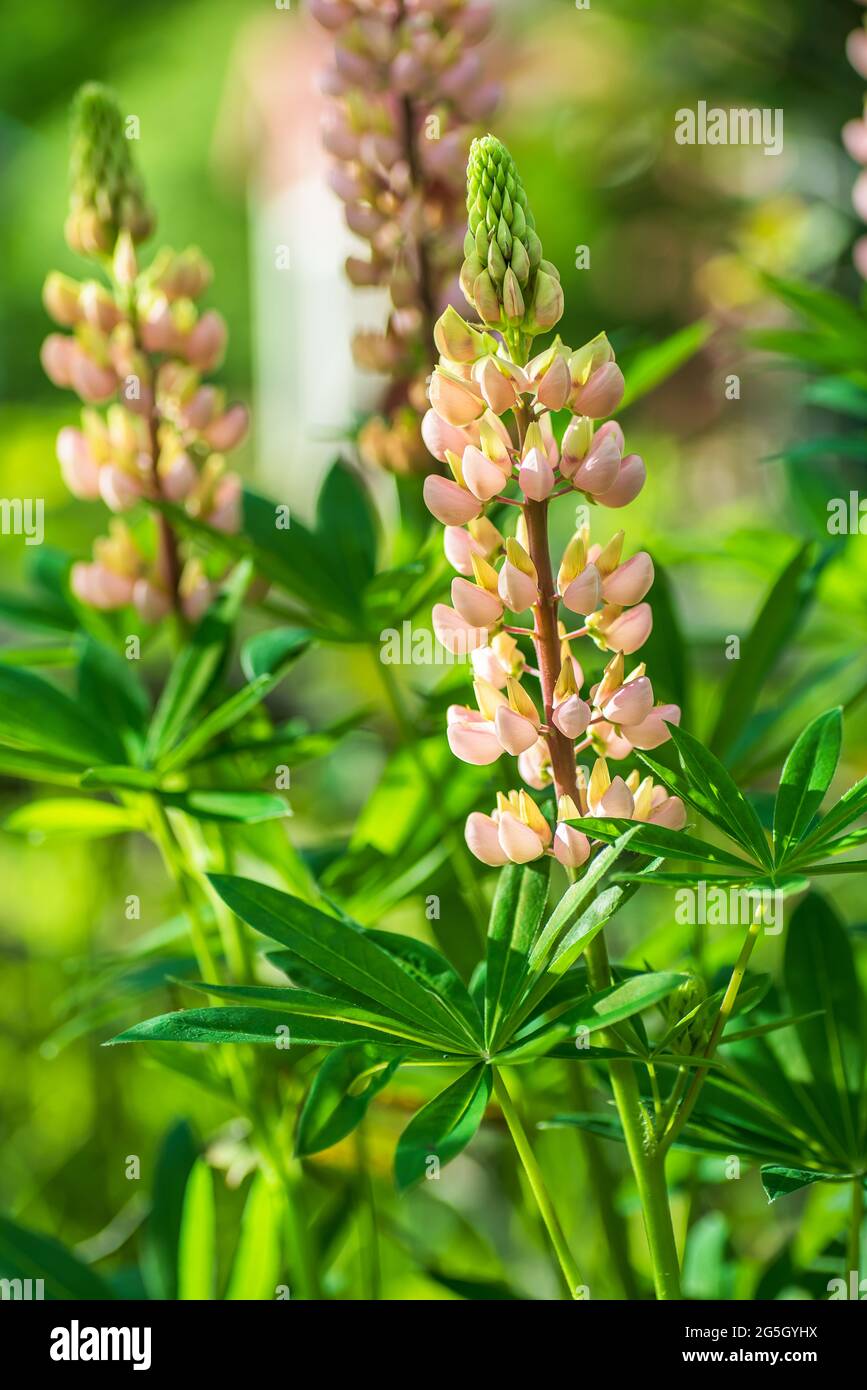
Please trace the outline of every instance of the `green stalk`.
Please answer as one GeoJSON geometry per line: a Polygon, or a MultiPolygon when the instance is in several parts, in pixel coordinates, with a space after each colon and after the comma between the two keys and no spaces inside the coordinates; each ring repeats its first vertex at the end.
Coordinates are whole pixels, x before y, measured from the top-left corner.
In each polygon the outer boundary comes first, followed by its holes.
{"type": "MultiPolygon", "coordinates": [[[[298,1281],[299,1296],[303,1299],[317,1299],[320,1295],[309,1235],[308,1219],[302,1208],[301,1167],[294,1159],[287,1164],[282,1157],[276,1118],[271,1122],[264,1115],[244,1067],[242,1057],[234,1045],[226,1045],[218,1048],[224,1071],[238,1105],[250,1120],[268,1178],[282,1189],[286,1203],[288,1237],[298,1281]]],[[[218,983],[222,973],[211,948],[197,895],[197,871],[191,867],[177,838],[165,808],[156,795],[150,799],[153,834],[168,873],[177,888],[189,920],[192,942],[199,969],[205,980],[218,983]]]]}
{"type": "MultiPolygon", "coordinates": [[[[732,1014],[739,991],[762,924],[762,913],[759,907],[749,928],[736,961],[703,1055],[709,1060],[713,1058],[725,1027],[732,1014]]],[[[660,1142],[663,1152],[667,1151],[682,1130],[692,1112],[710,1068],[697,1068],[685,1096],[660,1142]]]]}
{"type": "Polygon", "coordinates": [[[538,1163],[531,1147],[519,1115],[512,1100],[501,1072],[493,1068],[493,1087],[510,1131],[517,1152],[555,1253],[570,1296],[574,1300],[581,1298],[581,1282],[577,1267],[572,1257],[538,1163]]]}
{"type": "Polygon", "coordinates": [[[860,1282],[861,1242],[861,1232],[864,1216],[864,1176],[859,1174],[853,1179],[851,1197],[850,1220],[847,1248],[847,1268],[844,1272],[848,1287],[849,1274],[852,1270],[856,1271],[857,1278],[856,1282],[860,1282]]]}
{"type": "MultiPolygon", "coordinates": [[[[616,1205],[614,1196],[616,1179],[608,1163],[600,1141],[595,1134],[582,1130],[578,1132],[590,1180],[594,1203],[597,1209],[613,1264],[613,1270],[623,1296],[628,1301],[637,1300],[640,1296],[629,1253],[628,1235],[624,1221],[616,1205]]],[[[580,1063],[566,1062],[570,1094],[576,1109],[581,1112],[590,1110],[590,1096],[580,1063]]]]}

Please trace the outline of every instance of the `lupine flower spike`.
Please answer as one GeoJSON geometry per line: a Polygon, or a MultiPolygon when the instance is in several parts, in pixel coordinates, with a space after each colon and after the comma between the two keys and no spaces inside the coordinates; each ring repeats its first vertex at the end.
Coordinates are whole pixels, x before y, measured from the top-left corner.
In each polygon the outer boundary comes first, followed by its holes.
{"type": "Polygon", "coordinates": [[[490,115],[498,99],[498,87],[486,79],[477,46],[489,30],[493,6],[485,0],[310,0],[315,18],[334,35],[334,58],[322,81],[330,101],[323,141],[335,161],[330,184],[345,205],[346,223],[370,247],[368,257],[350,256],[346,270],[353,285],[387,287],[391,302],[386,328],[358,333],[352,347],[359,366],[393,378],[381,412],[366,422],[359,435],[359,448],[366,461],[397,473],[430,471],[430,452],[443,463],[450,438],[447,424],[423,440],[420,425],[426,406],[426,379],[433,365],[433,321],[449,296],[460,294],[456,282],[461,250],[464,153],[472,124],[490,115]]]}
{"type": "Polygon", "coordinates": [[[658,705],[644,663],[626,664],[652,632],[652,609],[646,599],[655,574],[647,552],[626,555],[622,529],[603,545],[592,542],[587,524],[572,535],[554,575],[549,550],[546,510],[552,497],[566,495],[603,508],[623,508],[639,494],[646,476],[643,460],[626,452],[623,430],[609,417],[621,401],[625,382],[604,333],[574,352],[558,337],[531,357],[535,339],[557,326],[564,307],[557,268],[545,259],[523,186],[508,150],[490,134],[472,144],[468,168],[468,227],[461,284],[475,317],[466,320],[449,306],[433,331],[440,357],[431,380],[424,436],[452,477],[428,476],[423,493],[431,513],[445,525],[445,554],[458,574],[451,585],[452,606],[437,604],[433,611],[434,631],[447,650],[473,659],[475,706],[451,706],[446,731],[453,754],[465,762],[484,766],[510,754],[526,787],[556,793],[551,813],[524,788],[501,795],[490,816],[476,811],[467,819],[466,843],[484,864],[525,863],[550,853],[570,870],[584,864],[593,850],[589,838],[571,823],[582,816],[622,817],[679,828],[686,822],[683,803],[636,772],[612,775],[608,764],[660,745],[681,717],[677,705],[658,705]],[[571,646],[582,637],[610,656],[600,679],[586,690],[582,667],[571,646]],[[504,537],[488,510],[519,510],[515,534],[504,537]],[[566,408],[572,413],[558,446],[551,414],[566,408]],[[524,633],[533,644],[536,665],[530,668],[517,640],[524,633]],[[587,781],[576,760],[584,751],[596,757],[587,781]],[[531,628],[519,623],[529,612],[531,628]]]}
{"type": "MultiPolygon", "coordinates": [[[[238,477],[226,470],[224,454],[240,443],[247,429],[247,411],[241,404],[227,405],[222,391],[201,379],[221,362],[227,337],[224,319],[213,309],[201,313],[195,304],[211,283],[211,268],[197,247],[178,253],[164,247],[144,270],[139,267],[137,245],[153,231],[154,220],[144,198],[117,103],[106,89],[91,83],[79,92],[73,114],[70,210],[64,233],[71,249],[93,260],[104,278],[78,281],[54,271],[46,279],[42,298],[49,314],[66,332],[49,334],[42,346],[42,366],[56,386],[72,389],[84,402],[79,427],[65,426],[57,437],[57,456],[66,485],[77,498],[102,501],[113,513],[126,513],[147,500],[171,501],[219,530],[234,531],[240,526],[241,487],[238,477]]],[[[73,565],[71,587],[81,602],[107,611],[133,604],[145,621],[157,622],[173,608],[190,621],[200,616],[215,591],[198,557],[181,555],[173,529],[159,514],[154,545],[145,549],[134,530],[118,519],[109,524],[109,537],[96,541],[91,562],[73,565]]]]}

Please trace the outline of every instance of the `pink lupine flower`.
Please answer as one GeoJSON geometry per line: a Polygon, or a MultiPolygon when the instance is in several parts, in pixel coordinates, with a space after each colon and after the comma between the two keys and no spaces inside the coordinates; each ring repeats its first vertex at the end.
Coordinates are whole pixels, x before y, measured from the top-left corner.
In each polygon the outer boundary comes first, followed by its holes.
{"type": "Polygon", "coordinates": [[[485,765],[505,753],[517,759],[517,771],[526,786],[543,793],[552,785],[557,796],[556,829],[527,791],[500,793],[492,815],[472,814],[466,826],[467,845],[483,863],[528,863],[546,853],[572,871],[588,861],[594,844],[570,823],[582,815],[645,820],[655,815],[677,822],[681,813],[636,772],[611,777],[606,759],[626,759],[642,741],[661,739],[672,706],[653,707],[653,688],[642,664],[625,676],[623,656],[640,648],[652,629],[652,611],[644,598],[653,583],[653,563],[644,551],[624,561],[622,530],[603,545],[591,544],[588,524],[571,538],[552,585],[546,528],[547,508],[559,470],[561,485],[554,496],[570,491],[612,507],[625,506],[644,484],[644,462],[625,452],[624,431],[614,419],[592,426],[615,408],[623,395],[623,379],[604,333],[573,352],[558,339],[528,362],[527,341],[541,331],[547,312],[562,313],[562,292],[524,212],[526,200],[507,151],[492,136],[473,143],[469,169],[469,226],[460,285],[481,321],[478,329],[450,310],[437,322],[436,343],[443,357],[433,375],[425,434],[455,478],[430,485],[429,505],[469,492],[480,508],[464,532],[461,518],[448,517],[444,548],[460,577],[451,584],[454,609],[436,605],[434,629],[451,649],[471,647],[477,710],[454,707],[448,717],[448,743],[462,760],[485,765]],[[569,644],[585,635],[613,655],[589,699],[581,699],[583,671],[569,644]],[[495,499],[520,508],[514,535],[504,541],[481,536],[487,505],[495,499]],[[575,412],[558,447],[551,413],[568,405],[575,412]],[[504,187],[500,173],[522,194],[497,210],[490,189],[504,187]],[[587,747],[598,756],[588,787],[574,758],[587,747]],[[568,633],[559,603],[586,618],[586,627],[568,633]],[[510,627],[502,606],[512,613],[532,612],[531,628],[510,627]],[[542,698],[538,707],[520,681],[538,679],[542,698]],[[472,442],[445,432],[476,429],[472,442]],[[490,639],[486,630],[503,622],[490,639]]]}
{"type": "Polygon", "coordinates": [[[479,500],[469,491],[450,479],[446,479],[430,473],[425,479],[423,487],[423,496],[426,505],[435,518],[447,526],[461,526],[480,515],[481,507],[479,500]]]}
{"type": "Polygon", "coordinates": [[[166,458],[161,455],[158,465],[158,474],[162,493],[169,501],[180,502],[186,499],[195,487],[198,477],[198,472],[192,459],[186,451],[182,450],[166,458]]]}
{"type": "Polygon", "coordinates": [[[161,621],[170,612],[172,604],[171,597],[166,590],[156,585],[151,579],[142,577],[135,582],[132,593],[132,602],[141,616],[146,622],[153,623],[161,621]]]}
{"type": "Polygon", "coordinates": [[[461,456],[468,443],[479,444],[478,424],[471,424],[465,427],[459,427],[449,424],[431,407],[424,415],[421,422],[421,434],[425,445],[430,453],[441,462],[445,462],[449,451],[461,456]]]}
{"type": "Polygon", "coordinates": [[[498,583],[500,596],[509,609],[515,613],[520,613],[531,607],[537,601],[538,591],[538,576],[532,560],[517,540],[510,538],[506,543],[506,559],[499,573],[498,583]]]}
{"type": "Polygon", "coordinates": [[[446,526],[443,535],[443,547],[446,558],[451,566],[464,576],[473,574],[472,555],[484,557],[485,551],[481,543],[474,538],[466,528],[457,526],[446,526]]]}
{"type": "Polygon", "coordinates": [[[500,415],[511,409],[516,404],[517,394],[515,386],[508,376],[497,365],[496,359],[489,354],[474,365],[473,377],[489,409],[496,415],[500,415]]]}
{"type": "Polygon", "coordinates": [[[557,411],[565,406],[571,390],[571,381],[566,360],[562,355],[557,355],[539,379],[537,383],[536,392],[538,402],[548,410],[557,411]]]}
{"type": "Polygon", "coordinates": [[[473,812],[468,817],[465,828],[465,839],[468,847],[475,857],[483,863],[492,867],[499,867],[509,862],[509,857],[500,844],[498,823],[492,817],[479,812],[473,812]]]}
{"type": "Polygon", "coordinates": [[[542,449],[534,446],[522,458],[518,478],[519,485],[526,497],[534,501],[541,501],[548,497],[553,490],[555,483],[555,476],[551,465],[542,449]]]}
{"type": "Polygon", "coordinates": [[[592,419],[603,419],[613,413],[621,403],[625,389],[625,382],[622,372],[617,364],[613,361],[602,364],[588,379],[585,384],[574,388],[569,399],[570,408],[575,412],[585,415],[592,419]]]}
{"type": "Polygon", "coordinates": [[[81,286],[69,277],[58,272],[51,272],[47,277],[43,287],[43,303],[49,315],[59,324],[64,327],[73,327],[82,320],[82,312],[79,300],[81,286]]]}
{"type": "Polygon", "coordinates": [[[503,851],[511,862],[521,864],[531,862],[543,855],[545,847],[541,836],[512,813],[507,811],[500,815],[498,830],[498,840],[503,851]]]}
{"type": "Polygon", "coordinates": [[[652,559],[646,552],[638,552],[627,561],[618,566],[602,579],[602,597],[606,604],[614,604],[624,607],[636,604],[644,597],[653,584],[654,570],[652,559]]]}
{"type": "Polygon", "coordinates": [[[215,310],[208,310],[198,321],[181,344],[182,353],[190,363],[202,371],[212,371],[222,360],[227,342],[227,330],[225,322],[221,315],[215,310]]]}
{"type": "Polygon", "coordinates": [[[84,500],[95,500],[100,496],[99,465],[93,457],[86,439],[81,431],[72,427],[64,427],[58,434],[56,445],[56,452],[65,484],[75,496],[84,500]]]}
{"type": "Polygon", "coordinates": [[[481,502],[487,502],[502,491],[506,479],[503,469],[499,464],[488,459],[482,451],[471,444],[465,448],[461,461],[461,469],[466,486],[473,495],[481,502]]]}
{"type": "Polygon", "coordinates": [[[666,724],[679,725],[681,714],[680,707],[672,703],[654,707],[642,721],[631,725],[624,733],[632,747],[645,751],[651,751],[670,738],[670,733],[666,724]]]}
{"type": "Polygon", "coordinates": [[[591,710],[589,705],[576,694],[569,696],[555,707],[552,714],[552,720],[555,726],[570,740],[578,739],[586,730],[591,720],[591,710]]]}
{"type": "Polygon", "coordinates": [[[552,779],[551,772],[551,762],[547,744],[545,737],[538,737],[535,743],[528,749],[519,754],[517,760],[517,766],[519,775],[526,784],[538,790],[542,790],[549,785],[552,779]]]}
{"type": "Polygon", "coordinates": [[[213,529],[226,534],[235,534],[240,530],[242,523],[242,502],[243,492],[240,478],[236,474],[229,473],[222,476],[216,486],[212,506],[205,519],[213,529]]]}
{"type": "Polygon", "coordinates": [[[601,578],[594,563],[587,563],[582,571],[567,584],[562,594],[563,603],[570,611],[583,615],[594,612],[598,606],[601,595],[601,578]]]}
{"type": "Polygon", "coordinates": [[[616,435],[612,433],[600,436],[601,430],[594,438],[590,449],[583,461],[579,464],[572,476],[572,480],[575,487],[594,496],[607,493],[617,481],[621,468],[621,454],[616,435]]]}
{"type": "Polygon", "coordinates": [[[481,394],[472,384],[440,366],[434,371],[431,381],[429,393],[430,402],[436,413],[448,424],[459,427],[466,426],[477,420],[484,413],[486,406],[481,394]]]}
{"type": "Polygon", "coordinates": [[[132,576],[115,572],[100,563],[86,563],[78,562],[72,566],[70,574],[70,586],[73,593],[80,601],[92,607],[104,610],[112,610],[126,605],[131,602],[135,582],[132,576]]]}
{"type": "Polygon", "coordinates": [[[112,511],[117,512],[128,510],[138,502],[144,491],[143,481],[141,477],[111,463],[107,463],[99,470],[99,492],[103,500],[112,511]]]}
{"type": "Polygon", "coordinates": [[[503,751],[493,723],[482,716],[476,711],[459,707],[451,707],[459,711],[454,715],[450,714],[447,725],[447,739],[452,753],[463,762],[478,766],[488,765],[499,759],[503,751]]]}
{"type": "Polygon", "coordinates": [[[460,615],[473,627],[482,628],[492,627],[503,614],[503,605],[498,595],[464,578],[459,577],[452,580],[451,591],[452,603],[460,615]]]}
{"type": "Polygon", "coordinates": [[[635,679],[629,679],[607,699],[602,709],[603,715],[608,722],[622,726],[639,725],[652,711],[654,698],[651,682],[645,675],[635,679]]]}
{"type": "Polygon", "coordinates": [[[652,811],[649,818],[650,822],[674,830],[680,830],[684,828],[687,819],[686,810],[681,800],[675,796],[667,796],[652,811]]]}
{"type": "Polygon", "coordinates": [[[249,413],[245,406],[239,403],[234,403],[224,413],[207,425],[203,432],[203,438],[210,447],[221,452],[227,452],[237,447],[242,441],[249,427],[249,413]]]}
{"type": "Polygon", "coordinates": [[[622,459],[616,481],[607,491],[596,495],[596,500],[600,505],[613,508],[619,508],[627,505],[635,499],[641,491],[646,480],[646,471],[644,463],[640,456],[632,454],[622,459]]]}
{"type": "Polygon", "coordinates": [[[862,165],[867,163],[867,122],[863,118],[849,120],[842,129],[842,137],[844,145],[851,157],[862,165]]]}
{"type": "Polygon", "coordinates": [[[432,614],[434,632],[440,644],[454,655],[465,656],[476,648],[483,646],[487,643],[487,630],[469,623],[453,609],[443,604],[435,604],[432,614]]]}
{"type": "Polygon", "coordinates": [[[632,794],[624,779],[618,775],[611,779],[605,761],[599,758],[593,770],[587,792],[590,814],[603,818],[631,818],[634,810],[634,802],[632,794]]]}
{"type": "Polygon", "coordinates": [[[586,862],[590,854],[590,843],[586,835],[576,828],[565,822],[580,818],[580,812],[571,796],[561,796],[558,801],[557,820],[553,838],[553,852],[559,862],[568,868],[577,868],[586,862]]]}
{"type": "Polygon", "coordinates": [[[649,604],[642,603],[619,614],[615,608],[609,617],[607,609],[603,609],[603,618],[593,625],[591,630],[602,637],[608,650],[617,651],[630,655],[639,649],[649,637],[653,623],[652,611],[649,604]]]}

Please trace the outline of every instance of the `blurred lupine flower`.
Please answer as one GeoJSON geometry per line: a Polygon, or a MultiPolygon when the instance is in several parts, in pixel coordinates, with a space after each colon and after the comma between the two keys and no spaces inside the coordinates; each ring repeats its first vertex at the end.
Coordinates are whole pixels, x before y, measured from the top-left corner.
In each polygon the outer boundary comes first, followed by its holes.
{"type": "MultiPolygon", "coordinates": [[[[852,195],[853,205],[862,222],[867,222],[867,98],[865,98],[865,110],[861,117],[850,120],[844,126],[842,132],[843,143],[850,156],[863,167],[853,186],[852,195]]],[[[867,80],[867,17],[860,27],[849,34],[846,44],[847,57],[852,66],[861,77],[867,80]]],[[[856,269],[863,279],[867,279],[867,236],[862,236],[856,241],[853,251],[853,259],[856,269]]]]}
{"type": "Polygon", "coordinates": [[[626,671],[624,659],[640,649],[652,629],[652,610],[646,599],[655,575],[647,552],[625,556],[622,529],[603,545],[592,542],[586,523],[570,538],[554,576],[548,546],[547,509],[552,498],[568,495],[602,507],[622,507],[638,494],[646,478],[643,461],[626,453],[623,431],[613,419],[597,425],[619,405],[625,383],[604,333],[574,352],[558,338],[529,361],[532,339],[559,320],[563,308],[557,272],[544,259],[523,188],[508,151],[490,135],[472,145],[468,170],[469,225],[461,283],[480,320],[468,323],[449,305],[434,327],[440,358],[432,375],[423,435],[433,454],[448,466],[452,477],[428,476],[423,489],[428,508],[446,527],[443,548],[457,575],[451,586],[452,606],[440,603],[433,610],[434,633],[452,654],[472,657],[475,705],[451,705],[447,720],[447,740],[456,758],[482,767],[510,754],[528,788],[557,795],[550,821],[526,789],[500,796],[492,814],[472,813],[465,834],[471,851],[486,864],[523,863],[550,853],[571,870],[586,862],[593,846],[572,821],[582,816],[622,817],[680,828],[686,822],[683,804],[639,773],[610,776],[608,763],[660,745],[681,717],[677,705],[658,705],[643,662],[626,671]],[[584,674],[570,643],[583,637],[611,655],[599,681],[584,692],[584,674]],[[506,537],[486,514],[486,508],[518,509],[515,533],[506,537]],[[575,758],[586,748],[597,756],[587,785],[575,758]],[[567,408],[572,412],[558,445],[551,413],[567,408]],[[560,621],[560,606],[584,621],[570,633],[560,621]],[[525,637],[533,644],[536,665],[530,666],[518,640],[525,637]],[[515,616],[530,611],[533,628],[516,627],[515,616]],[[540,697],[529,692],[529,678],[539,681],[540,697]]]}
{"type": "MultiPolygon", "coordinates": [[[[242,404],[227,405],[224,392],[201,379],[222,360],[227,337],[224,319],[213,309],[200,313],[195,302],[210,285],[212,270],[197,247],[178,253],[164,247],[147,268],[140,270],[135,244],[151,233],[153,223],[133,164],[116,100],[103,88],[91,83],[80,92],[73,110],[71,208],[65,234],[72,249],[95,260],[109,283],[96,279],[80,281],[54,271],[46,279],[42,298],[48,314],[68,333],[51,333],[43,343],[41,363],[55,385],[74,390],[84,402],[79,428],[66,425],[57,436],[57,454],[64,480],[76,498],[103,501],[115,514],[158,499],[176,503],[219,530],[234,531],[240,527],[241,481],[226,469],[223,455],[243,441],[249,419],[242,404]],[[92,407],[110,402],[104,414],[92,407]]],[[[172,529],[161,519],[154,554],[146,555],[130,529],[112,524],[109,538],[95,542],[93,563],[74,566],[72,588],[82,601],[106,610],[133,604],[147,621],[157,621],[174,607],[193,620],[214,591],[198,560],[181,561],[172,529]]]]}
{"type": "Polygon", "coordinates": [[[335,163],[330,185],[344,203],[347,225],[369,246],[368,257],[349,257],[346,271],[353,285],[387,287],[392,302],[385,329],[357,334],[352,347],[359,366],[394,378],[381,412],[367,421],[359,434],[359,448],[366,461],[397,473],[430,471],[428,450],[443,463],[443,447],[422,436],[420,421],[427,405],[425,380],[433,364],[433,320],[453,292],[460,262],[465,153],[473,124],[491,113],[499,97],[497,85],[486,80],[476,46],[488,33],[493,9],[487,0],[311,0],[313,15],[334,37],[334,61],[323,76],[323,88],[332,101],[322,138],[335,163]]]}

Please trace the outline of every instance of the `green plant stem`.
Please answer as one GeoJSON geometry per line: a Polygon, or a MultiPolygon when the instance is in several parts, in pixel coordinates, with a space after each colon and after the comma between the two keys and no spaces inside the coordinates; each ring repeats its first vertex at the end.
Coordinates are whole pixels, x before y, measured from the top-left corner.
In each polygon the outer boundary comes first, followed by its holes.
{"type": "Polygon", "coordinates": [[[493,1072],[493,1086],[532,1192],[556,1255],[571,1298],[576,1301],[581,1295],[581,1281],[554,1208],[539,1165],[501,1073],[494,1067],[493,1072]]]}
{"type": "MultiPolygon", "coordinates": [[[[762,924],[762,911],[758,909],[748,930],[735,964],[703,1055],[709,1060],[713,1058],[725,1027],[732,1014],[739,991],[762,924]]],[[[663,1152],[667,1151],[685,1126],[696,1103],[710,1068],[697,1068],[682,1102],[673,1117],[667,1130],[660,1140],[660,1146],[663,1152]]]]}
{"type": "MultiPolygon", "coordinates": [[[[626,1061],[609,1061],[609,1074],[614,1098],[641,1205],[656,1294],[658,1300],[677,1300],[681,1298],[678,1255],[674,1234],[665,1174],[665,1153],[656,1146],[649,1117],[642,1103],[633,1064],[626,1061]]],[[[612,980],[605,943],[601,932],[590,945],[586,953],[590,985],[595,990],[606,988],[612,980]]],[[[617,1040],[606,1039],[610,1046],[617,1040]]]]}
{"type": "Polygon", "coordinates": [[[861,1240],[861,1230],[863,1222],[865,1205],[864,1196],[864,1178],[859,1173],[852,1182],[849,1234],[847,1246],[847,1268],[844,1273],[847,1280],[847,1288],[849,1274],[852,1270],[856,1271],[857,1280],[860,1284],[861,1240]]]}
{"type": "Polygon", "coordinates": [[[426,763],[419,747],[412,721],[406,708],[401,689],[388,664],[379,660],[375,648],[370,649],[396,724],[404,744],[413,759],[428,793],[432,813],[439,816],[443,841],[449,852],[450,860],[462,896],[472,917],[480,938],[483,947],[487,931],[487,908],[481,892],[479,877],[473,866],[462,838],[448,821],[442,808],[444,791],[438,784],[426,763]]]}
{"type": "MultiPolygon", "coordinates": [[[[631,1262],[626,1225],[615,1203],[616,1178],[609,1166],[600,1139],[588,1131],[578,1131],[589,1175],[594,1204],[598,1212],[613,1264],[614,1275],[626,1300],[633,1301],[641,1297],[631,1262]]],[[[571,1099],[577,1110],[583,1112],[590,1109],[590,1096],[580,1063],[566,1062],[566,1068],[571,1099]]]]}
{"type": "Polygon", "coordinates": [[[366,1296],[369,1301],[380,1301],[382,1290],[381,1265],[376,1205],[367,1139],[366,1123],[363,1119],[355,1130],[355,1146],[359,1188],[359,1235],[362,1284],[367,1291],[366,1296]]]}
{"type": "MultiPolygon", "coordinates": [[[[288,1236],[298,1280],[298,1295],[303,1299],[319,1298],[318,1282],[310,1244],[308,1223],[302,1207],[301,1170],[297,1161],[285,1162],[281,1153],[276,1120],[269,1122],[262,1110],[236,1047],[226,1045],[218,1049],[226,1077],[237,1103],[249,1118],[268,1179],[282,1190],[286,1204],[288,1236]]],[[[207,981],[219,982],[222,973],[213,954],[197,897],[197,871],[189,865],[166,811],[157,796],[150,798],[153,834],[168,873],[177,888],[188,918],[194,950],[200,971],[207,981]]]]}

